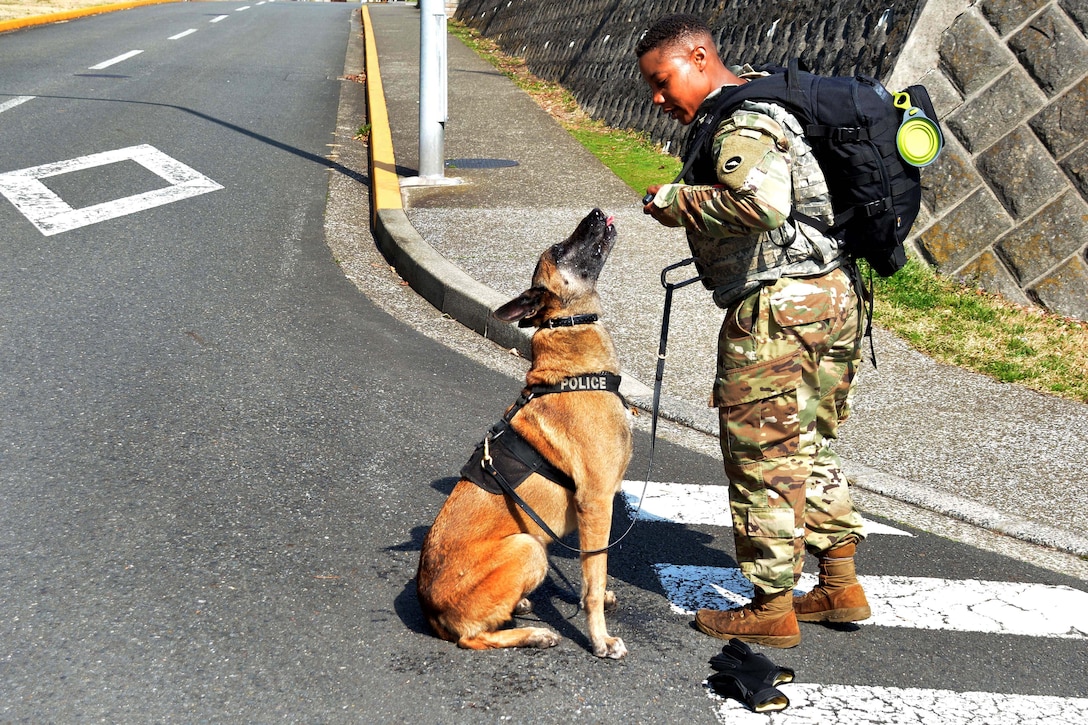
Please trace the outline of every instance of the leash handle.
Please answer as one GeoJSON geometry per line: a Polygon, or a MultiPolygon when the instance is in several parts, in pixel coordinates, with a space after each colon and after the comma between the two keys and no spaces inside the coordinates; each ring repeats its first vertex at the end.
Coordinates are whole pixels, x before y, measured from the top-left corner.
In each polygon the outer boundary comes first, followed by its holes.
{"type": "MultiPolygon", "coordinates": [[[[668,274],[674,270],[695,264],[696,260],[693,256],[679,262],[666,266],[662,271],[660,276],[661,284],[666,290],[667,295],[672,290],[682,288],[703,279],[703,275],[699,274],[696,276],[677,283],[672,283],[668,282],[668,274]]],[[[666,326],[667,324],[667,315],[666,317],[666,326]]]]}
{"type": "Polygon", "coordinates": [[[693,257],[664,267],[660,276],[662,286],[665,290],[665,296],[655,378],[652,411],[651,436],[651,444],[648,467],[645,481],[649,481],[652,468],[656,442],[662,384],[665,362],[673,292],[677,289],[685,287],[702,279],[701,274],[677,283],[670,283],[667,278],[670,272],[696,263],[693,257]]]}
{"type": "Polygon", "coordinates": [[[651,430],[651,443],[643,489],[639,499],[639,503],[632,517],[632,521],[627,531],[615,543],[622,539],[629,533],[642,509],[653,467],[664,369],[673,292],[702,279],[701,274],[677,283],[669,283],[668,278],[669,272],[695,263],[695,258],[692,257],[665,267],[661,273],[661,283],[665,290],[665,296],[653,395],[651,430]]]}

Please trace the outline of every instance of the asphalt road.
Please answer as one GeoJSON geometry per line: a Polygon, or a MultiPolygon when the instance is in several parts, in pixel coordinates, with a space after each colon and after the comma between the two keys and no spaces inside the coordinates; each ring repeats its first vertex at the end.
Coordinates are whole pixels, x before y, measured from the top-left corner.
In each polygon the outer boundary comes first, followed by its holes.
{"type": "MultiPolygon", "coordinates": [[[[537,600],[537,616],[567,639],[555,650],[467,653],[429,636],[417,610],[412,583],[420,540],[473,445],[517,393],[516,363],[480,364],[461,333],[423,335],[445,324],[415,307],[416,326],[389,316],[348,280],[327,242],[328,210],[355,192],[355,233],[366,239],[366,165],[340,149],[346,119],[362,118],[357,84],[341,79],[354,42],[348,4],[201,2],[156,6],[0,35],[0,501],[0,721],[33,722],[560,722],[715,722],[721,716],[700,683],[718,646],[671,609],[658,564],[732,566],[730,536],[719,525],[646,522],[615,550],[609,565],[621,603],[609,626],[632,650],[624,662],[601,662],[588,653],[576,601],[577,562],[561,553],[537,600]]],[[[1088,694],[1084,638],[875,626],[846,631],[806,625],[802,647],[771,656],[797,670],[800,682],[1068,698],[1088,694]]],[[[912,530],[915,536],[873,536],[861,560],[869,574],[1038,583],[1085,591],[1084,582],[912,530]]],[[[657,466],[673,481],[712,483],[721,477],[718,458],[667,442],[660,445],[657,466]]],[[[375,262],[387,298],[410,296],[375,262]]],[[[632,476],[641,477],[648,441],[640,432],[632,476]]],[[[386,308],[412,308],[411,301],[384,299],[386,308]]],[[[619,506],[615,529],[629,520],[619,506]]]]}

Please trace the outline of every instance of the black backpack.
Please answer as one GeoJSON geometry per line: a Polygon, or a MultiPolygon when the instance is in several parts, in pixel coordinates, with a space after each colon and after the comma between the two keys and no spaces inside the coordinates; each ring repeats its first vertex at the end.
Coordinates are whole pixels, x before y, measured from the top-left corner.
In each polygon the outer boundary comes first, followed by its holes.
{"type": "MultiPolygon", "coordinates": [[[[796,211],[791,216],[828,235],[842,238],[847,253],[856,258],[864,258],[878,275],[891,276],[907,263],[903,244],[920,209],[921,192],[919,167],[906,163],[899,154],[896,138],[904,110],[895,107],[893,95],[876,80],[865,76],[845,77],[820,76],[803,70],[795,59],[785,68],[764,68],[772,74],[723,90],[716,104],[691,132],[680,177],[691,183],[707,183],[697,162],[709,163],[713,135],[721,121],[747,100],[778,103],[799,120],[828,184],[835,218],[832,226],[796,211]]],[[[936,116],[926,88],[917,84],[906,89],[912,102],[936,124],[936,116]]]]}

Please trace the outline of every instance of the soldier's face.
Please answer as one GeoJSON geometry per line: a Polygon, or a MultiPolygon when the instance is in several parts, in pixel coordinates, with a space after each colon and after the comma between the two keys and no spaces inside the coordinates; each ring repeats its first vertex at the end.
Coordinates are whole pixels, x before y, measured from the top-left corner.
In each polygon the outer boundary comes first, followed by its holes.
{"type": "Polygon", "coordinates": [[[645,53],[639,60],[640,71],[651,92],[653,105],[660,106],[664,112],[685,125],[693,121],[700,105],[713,88],[706,73],[707,58],[706,50],[701,44],[663,45],[645,53]]]}

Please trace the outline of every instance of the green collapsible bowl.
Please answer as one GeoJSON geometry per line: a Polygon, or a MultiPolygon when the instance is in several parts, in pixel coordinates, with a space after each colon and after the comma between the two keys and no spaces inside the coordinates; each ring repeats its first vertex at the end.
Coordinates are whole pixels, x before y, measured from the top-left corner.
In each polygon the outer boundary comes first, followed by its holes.
{"type": "Polygon", "coordinates": [[[905,162],[917,167],[924,167],[934,162],[943,148],[943,136],[937,124],[933,121],[919,108],[912,105],[909,95],[905,92],[895,94],[894,106],[904,110],[903,119],[898,130],[896,139],[898,151],[905,162]]]}

